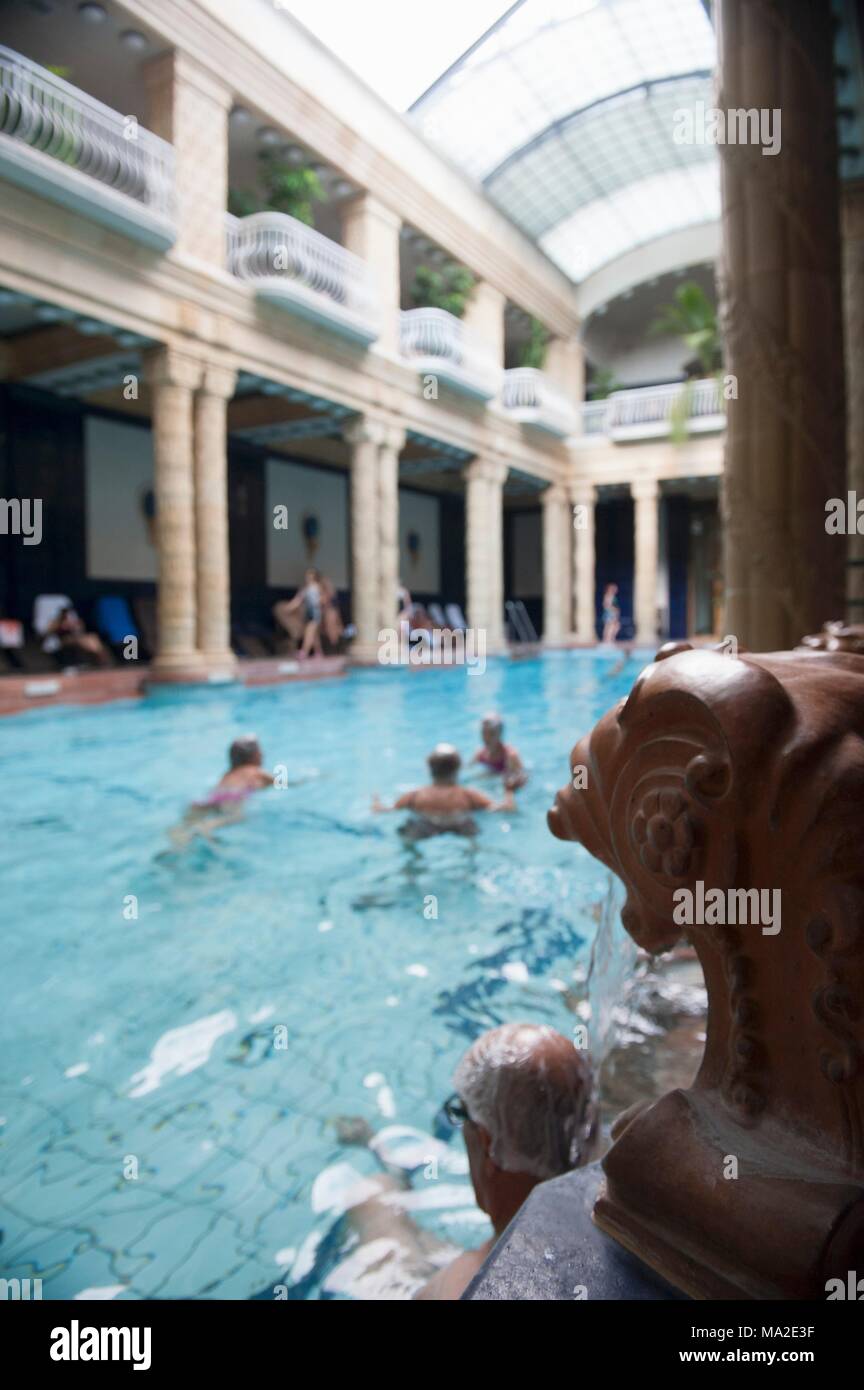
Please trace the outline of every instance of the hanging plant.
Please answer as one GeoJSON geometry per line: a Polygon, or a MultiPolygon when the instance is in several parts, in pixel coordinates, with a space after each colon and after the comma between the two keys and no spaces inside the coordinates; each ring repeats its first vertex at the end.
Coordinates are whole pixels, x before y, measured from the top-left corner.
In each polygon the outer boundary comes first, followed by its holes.
{"type": "Polygon", "coordinates": [[[324,198],[324,191],[319,176],[312,168],[291,166],[277,151],[266,149],[259,152],[259,186],[256,190],[229,189],[228,207],[233,216],[244,217],[260,211],[274,211],[284,213],[309,226],[314,226],[314,204],[324,198]]]}
{"type": "Polygon", "coordinates": [[[587,386],[587,397],[589,401],[599,401],[607,399],[613,392],[620,389],[620,385],[616,380],[611,369],[601,367],[594,370],[590,381],[587,386]]]}
{"type": "Polygon", "coordinates": [[[440,270],[424,265],[417,266],[410,293],[414,307],[428,307],[442,309],[462,319],[477,278],[468,269],[452,261],[444,265],[440,270]]]}
{"type": "Polygon", "coordinates": [[[549,333],[541,321],[532,316],[530,323],[530,334],[521,351],[519,366],[526,368],[542,369],[545,363],[550,337],[549,333]]]}

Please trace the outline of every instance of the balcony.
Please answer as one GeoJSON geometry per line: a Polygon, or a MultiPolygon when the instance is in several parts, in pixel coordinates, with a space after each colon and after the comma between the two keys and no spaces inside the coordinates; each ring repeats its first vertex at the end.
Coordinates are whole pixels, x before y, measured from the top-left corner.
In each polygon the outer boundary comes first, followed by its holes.
{"type": "Polygon", "coordinates": [[[335,331],[366,346],[378,337],[378,312],[371,273],[365,262],[343,247],[287,214],[267,211],[239,219],[227,213],[227,260],[229,272],[253,285],[260,298],[279,305],[302,318],[335,331]]]}
{"type": "Polygon", "coordinates": [[[660,386],[613,392],[606,400],[586,403],[582,408],[582,438],[589,440],[604,436],[615,442],[661,438],[680,432],[689,435],[724,431],[726,421],[720,384],[715,378],[708,378],[685,383],[672,383],[660,386]]]}
{"type": "Polygon", "coordinates": [[[168,250],[176,238],[174,203],[174,152],[171,145],[37,64],[7,48],[0,46],[0,176],[160,251],[168,250]]]}
{"type": "Polygon", "coordinates": [[[505,371],[502,395],[502,404],[515,420],[543,430],[560,438],[564,438],[576,432],[578,419],[575,407],[565,393],[559,389],[543,371],[531,368],[518,368],[505,371]]]}
{"type": "Polygon", "coordinates": [[[436,308],[418,308],[402,311],[400,317],[400,348],[402,355],[423,376],[433,376],[462,394],[484,401],[492,400],[499,388],[501,373],[492,356],[466,331],[462,321],[447,311],[436,308]]]}

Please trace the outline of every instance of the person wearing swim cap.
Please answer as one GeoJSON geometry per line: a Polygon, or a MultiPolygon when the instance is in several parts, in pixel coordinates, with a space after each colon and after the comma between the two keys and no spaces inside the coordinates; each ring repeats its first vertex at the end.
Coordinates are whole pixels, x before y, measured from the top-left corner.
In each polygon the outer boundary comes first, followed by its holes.
{"type": "Polygon", "coordinates": [[[476,789],[461,785],[458,780],[461,763],[460,753],[453,745],[441,743],[434,748],[427,759],[432,783],[404,794],[391,805],[384,805],[375,795],[371,809],[376,812],[409,811],[413,814],[399,831],[412,841],[444,833],[476,835],[477,827],[473,819],[473,812],[514,811],[515,803],[511,792],[508,788],[502,801],[496,802],[476,789]]]}
{"type": "Polygon", "coordinates": [[[194,833],[208,836],[211,830],[240,818],[242,804],[251,793],[274,785],[274,775],[263,768],[263,754],[257,738],[250,734],[234,739],[228,750],[229,767],[213,790],[201,801],[193,802],[180,825],[171,832],[175,846],[182,847],[194,833]]]}
{"type": "Polygon", "coordinates": [[[482,747],[475,754],[472,762],[486,768],[488,772],[502,776],[505,790],[514,791],[526,783],[528,775],[523,765],[519,754],[513,746],[503,742],[503,722],[499,714],[490,713],[485,716],[481,724],[482,747]]]}

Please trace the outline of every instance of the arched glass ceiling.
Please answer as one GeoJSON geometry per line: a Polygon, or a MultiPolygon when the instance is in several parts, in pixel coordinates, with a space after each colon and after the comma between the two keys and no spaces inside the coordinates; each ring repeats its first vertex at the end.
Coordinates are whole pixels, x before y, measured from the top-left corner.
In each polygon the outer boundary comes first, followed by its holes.
{"type": "Polygon", "coordinates": [[[674,143],[675,111],[702,102],[711,107],[715,36],[700,0],[521,0],[411,108],[424,135],[485,187],[490,197],[576,281],[622,253],[665,233],[716,218],[719,214],[719,173],[714,146],[674,143]]]}

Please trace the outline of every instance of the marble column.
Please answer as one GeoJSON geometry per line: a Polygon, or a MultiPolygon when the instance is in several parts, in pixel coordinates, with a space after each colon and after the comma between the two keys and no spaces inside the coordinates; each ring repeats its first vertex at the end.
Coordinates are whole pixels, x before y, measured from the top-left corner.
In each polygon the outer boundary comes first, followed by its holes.
{"type": "Polygon", "coordinates": [[[484,352],[496,366],[503,369],[505,346],[505,318],[506,296],[486,281],[478,281],[465,308],[463,319],[466,329],[478,344],[482,344],[484,352]]]}
{"type": "Polygon", "coordinates": [[[634,500],[635,522],[635,536],[634,617],[637,643],[651,647],[658,645],[657,594],[659,518],[658,513],[659,486],[655,479],[641,479],[631,482],[631,494],[634,500]]]}
{"type": "Polygon", "coordinates": [[[372,663],[378,658],[381,609],[381,589],[379,555],[380,540],[379,451],[386,437],[387,429],[382,422],[365,417],[361,417],[348,425],[344,436],[351,449],[350,477],[351,539],[351,595],[352,619],[357,632],[351,647],[352,660],[363,663],[372,663]]]}
{"type": "Polygon", "coordinates": [[[175,250],[194,259],[225,268],[225,218],[228,190],[228,115],[232,102],[232,89],[178,48],[169,50],[148,61],[143,68],[148,100],[147,119],[149,128],[172,145],[175,157],[178,236],[175,250]]]}
{"type": "Polygon", "coordinates": [[[571,631],[571,604],[572,590],[571,567],[571,543],[572,513],[565,488],[555,483],[542,493],[543,521],[543,552],[544,606],[543,639],[548,644],[560,643],[571,631]]]}
{"type": "Polygon", "coordinates": [[[405,430],[388,424],[384,430],[378,453],[378,495],[379,629],[395,629],[398,614],[397,595],[400,568],[398,480],[399,474],[399,454],[405,442],[405,430]]]}
{"type": "Polygon", "coordinates": [[[545,372],[571,403],[575,411],[580,411],[585,397],[585,363],[584,350],[577,336],[569,338],[554,338],[548,345],[544,367],[545,372]]]}
{"type": "Polygon", "coordinates": [[[197,649],[193,413],[194,394],[201,380],[201,363],[171,348],[157,348],[145,354],[145,372],[151,388],[156,512],[158,648],[153,664],[156,675],[185,677],[203,670],[197,649]]]}
{"type": "Polygon", "coordinates": [[[504,647],[503,516],[503,485],[509,470],[505,464],[495,460],[477,458],[467,465],[464,472],[466,484],[466,569],[467,621],[472,629],[485,632],[487,652],[501,651],[504,647]]]}
{"type": "MultiPolygon", "coordinates": [[[[856,492],[859,500],[864,499],[864,180],[843,185],[843,202],[844,321],[846,357],[847,425],[847,489],[856,492]]],[[[848,570],[847,587],[848,619],[856,623],[864,623],[864,536],[858,535],[857,531],[849,540],[848,560],[853,561],[848,570]]]]}
{"type": "Polygon", "coordinates": [[[372,194],[364,193],[345,204],[342,213],[342,233],[345,247],[363,260],[370,269],[375,285],[380,318],[377,350],[398,356],[401,284],[400,279],[400,241],[401,219],[372,194]]]}
{"type": "Polygon", "coordinates": [[[766,154],[758,143],[721,144],[722,232],[720,302],[725,344],[725,372],[737,378],[737,398],[728,401],[723,496],[727,630],[754,651],[788,648],[844,611],[845,540],[826,533],[826,502],[845,493],[844,409],[838,183],[833,62],[833,18],[830,5],[778,0],[719,0],[715,9],[718,38],[717,106],[721,111],[757,109],[771,119],[765,134],[780,134],[780,152],[766,154]]]}
{"type": "Polygon", "coordinates": [[[233,394],[236,382],[236,371],[224,367],[206,365],[195,401],[195,489],[197,600],[197,644],[203,661],[210,672],[233,672],[235,661],[230,644],[230,570],[227,477],[227,403],[233,394]]]}
{"type": "Polygon", "coordinates": [[[587,483],[580,483],[571,488],[572,515],[573,561],[575,619],[574,628],[576,637],[580,642],[593,643],[597,642],[596,619],[595,537],[595,487],[587,483]]]}

